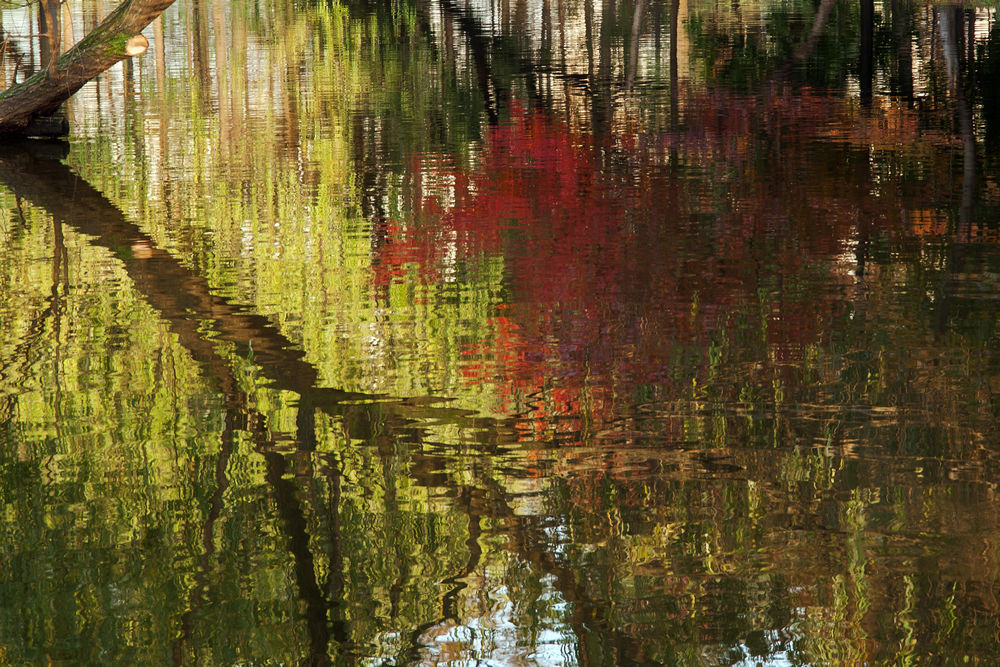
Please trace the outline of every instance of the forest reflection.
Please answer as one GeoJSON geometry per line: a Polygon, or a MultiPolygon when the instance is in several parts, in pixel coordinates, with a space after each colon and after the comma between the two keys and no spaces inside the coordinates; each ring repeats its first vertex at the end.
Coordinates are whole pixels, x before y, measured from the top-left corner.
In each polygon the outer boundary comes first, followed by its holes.
{"type": "MultiPolygon", "coordinates": [[[[1000,387],[996,150],[998,29],[994,9],[887,2],[704,3],[697,0],[417,0],[338,2],[180,0],[149,29],[150,53],[101,77],[70,102],[70,143],[3,146],[0,161],[0,487],[5,519],[1,655],[13,662],[624,664],[852,663],[996,658],[1000,564],[996,395],[1000,387]]],[[[43,59],[36,8],[4,10],[3,83],[19,80],[43,59]]],[[[92,0],[63,5],[71,34],[86,35],[108,8],[92,0]]]]}

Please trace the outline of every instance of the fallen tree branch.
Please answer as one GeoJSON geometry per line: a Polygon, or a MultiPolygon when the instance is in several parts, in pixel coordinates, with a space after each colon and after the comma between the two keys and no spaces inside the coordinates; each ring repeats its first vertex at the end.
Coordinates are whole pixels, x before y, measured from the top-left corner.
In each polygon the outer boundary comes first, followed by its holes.
{"type": "Polygon", "coordinates": [[[139,33],[175,0],[124,0],[107,18],[71,49],[57,59],[53,66],[43,69],[0,94],[0,134],[32,135],[32,119],[52,115],[58,107],[89,81],[123,59],[140,54],[146,50],[149,42],[139,33]]]}

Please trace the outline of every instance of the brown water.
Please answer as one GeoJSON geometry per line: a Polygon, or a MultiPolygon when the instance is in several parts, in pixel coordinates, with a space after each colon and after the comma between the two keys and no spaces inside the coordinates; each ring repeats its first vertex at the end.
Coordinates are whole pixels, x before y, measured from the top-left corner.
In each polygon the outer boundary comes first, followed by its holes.
{"type": "MultiPolygon", "coordinates": [[[[994,10],[882,2],[871,17],[854,3],[583,0],[329,2],[179,0],[148,33],[149,53],[100,77],[70,103],[70,141],[0,149],[0,662],[110,664],[702,664],[993,663],[1000,660],[1000,343],[999,20],[994,10]]],[[[4,84],[39,60],[32,8],[0,14],[18,49],[5,51],[4,84]]],[[[77,39],[109,8],[87,0],[71,7],[77,39]]]]}

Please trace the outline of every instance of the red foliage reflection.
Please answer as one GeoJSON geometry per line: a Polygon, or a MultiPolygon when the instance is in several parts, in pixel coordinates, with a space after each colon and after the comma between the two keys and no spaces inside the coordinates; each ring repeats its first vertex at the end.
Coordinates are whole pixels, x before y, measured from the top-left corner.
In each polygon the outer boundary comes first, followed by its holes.
{"type": "Polygon", "coordinates": [[[852,279],[852,245],[874,228],[899,222],[898,193],[889,198],[873,191],[868,139],[858,134],[856,117],[832,117],[829,99],[804,93],[794,102],[769,100],[767,107],[751,100],[704,95],[691,102],[684,131],[657,136],[619,135],[612,144],[595,147],[591,138],[540,112],[515,109],[509,121],[491,130],[472,166],[431,155],[412,165],[419,183],[414,199],[415,224],[389,224],[386,242],[377,250],[375,282],[384,285],[414,269],[428,283],[453,279],[457,271],[470,280],[489,258],[502,260],[506,297],[489,324],[491,339],[467,345],[464,373],[470,382],[498,382],[512,399],[533,396],[545,387],[547,405],[532,405],[534,415],[596,413],[613,410],[613,396],[642,384],[689,393],[693,374],[707,374],[709,337],[723,328],[743,337],[738,347],[756,364],[775,365],[765,375],[800,355],[803,345],[816,340],[844,302],[852,279]]]}

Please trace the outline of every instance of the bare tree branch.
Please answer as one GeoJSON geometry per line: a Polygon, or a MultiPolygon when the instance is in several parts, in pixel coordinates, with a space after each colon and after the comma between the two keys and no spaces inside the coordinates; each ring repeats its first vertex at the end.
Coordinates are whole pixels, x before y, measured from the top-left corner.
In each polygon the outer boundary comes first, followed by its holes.
{"type": "Polygon", "coordinates": [[[141,32],[144,28],[172,4],[174,0],[125,0],[99,25],[71,49],[61,56],[49,67],[43,69],[0,94],[0,134],[18,134],[53,133],[33,129],[32,123],[37,117],[50,115],[87,82],[125,58],[140,54],[146,50],[148,42],[141,32]]]}

